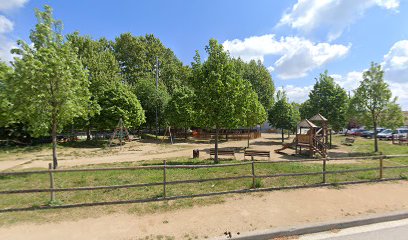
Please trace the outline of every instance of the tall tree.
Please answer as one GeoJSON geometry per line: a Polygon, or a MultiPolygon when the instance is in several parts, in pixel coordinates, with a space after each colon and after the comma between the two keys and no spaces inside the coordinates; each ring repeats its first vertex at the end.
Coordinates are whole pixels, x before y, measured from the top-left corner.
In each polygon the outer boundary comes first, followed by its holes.
{"type": "Polygon", "coordinates": [[[302,118],[309,118],[319,113],[327,118],[331,127],[335,130],[339,130],[343,128],[346,124],[346,116],[348,104],[348,99],[346,91],[337,84],[335,83],[333,78],[329,76],[327,71],[326,71],[320,75],[315,84],[313,88],[309,94],[309,99],[305,103],[301,105],[300,111],[302,118]]]}
{"type": "Polygon", "coordinates": [[[21,121],[27,123],[34,135],[43,135],[51,133],[52,139],[53,160],[54,168],[58,166],[57,155],[57,134],[66,124],[71,123],[74,118],[86,115],[90,100],[90,94],[88,89],[89,83],[87,78],[87,74],[78,58],[75,50],[69,42],[64,42],[64,38],[61,33],[62,29],[62,22],[55,20],[52,15],[52,8],[46,5],[43,12],[36,10],[36,16],[38,20],[34,30],[32,30],[30,36],[33,47],[21,40],[17,42],[21,49],[14,49],[13,52],[21,56],[15,59],[14,65],[15,71],[12,81],[10,81],[10,87],[14,93],[11,97],[11,101],[15,111],[21,121]]]}
{"type": "Polygon", "coordinates": [[[271,75],[264,65],[259,61],[251,60],[246,66],[243,77],[251,83],[254,89],[258,96],[259,100],[265,109],[269,109],[273,106],[274,100],[274,93],[275,89],[273,81],[271,75]]]}
{"type": "Polygon", "coordinates": [[[228,53],[224,51],[223,46],[214,39],[211,39],[205,49],[208,55],[207,60],[202,64],[200,56],[197,51],[194,58],[195,62],[192,63],[193,77],[191,82],[196,96],[195,104],[197,125],[203,127],[211,128],[215,129],[215,162],[218,163],[218,136],[220,128],[232,128],[245,125],[245,111],[242,97],[248,97],[243,92],[245,89],[245,82],[237,70],[228,53]]]}
{"type": "MultiPolygon", "coordinates": [[[[194,117],[195,113],[194,108],[194,100],[195,98],[194,91],[190,88],[186,86],[182,86],[174,90],[173,95],[169,101],[165,111],[166,120],[169,125],[176,128],[180,128],[184,129],[186,133],[187,129],[194,124],[194,117]]],[[[186,139],[187,138],[187,134],[185,134],[186,139]]]]}
{"type": "Polygon", "coordinates": [[[268,113],[268,120],[270,125],[281,129],[282,131],[282,144],[284,141],[284,129],[288,129],[288,130],[292,129],[294,120],[294,113],[293,106],[289,103],[285,92],[280,90],[276,94],[276,99],[275,103],[268,113]]]}
{"type": "Polygon", "coordinates": [[[387,83],[383,80],[384,74],[381,65],[372,62],[370,68],[363,73],[363,80],[361,81],[359,86],[354,92],[353,100],[354,106],[361,115],[371,122],[374,129],[374,151],[378,152],[377,128],[381,115],[387,110],[387,106],[389,106],[391,97],[392,95],[387,83]]]}
{"type": "Polygon", "coordinates": [[[121,69],[125,79],[129,84],[134,85],[141,79],[149,79],[154,81],[154,79],[156,68],[156,58],[157,56],[160,63],[159,67],[160,71],[160,80],[164,85],[169,93],[172,94],[174,89],[181,85],[190,75],[190,68],[183,66],[182,62],[177,58],[171,49],[165,47],[161,41],[152,34],[148,34],[144,36],[134,36],[129,33],[125,33],[117,37],[113,45],[114,50],[116,57],[120,64],[121,69]]]}
{"type": "Polygon", "coordinates": [[[158,114],[158,120],[159,126],[163,126],[165,123],[165,109],[168,102],[170,98],[170,96],[167,91],[165,86],[160,81],[156,91],[156,85],[154,79],[139,79],[135,85],[133,86],[133,90],[140,102],[142,106],[145,111],[146,120],[146,124],[151,130],[154,125],[155,127],[156,117],[156,109],[158,114]]]}

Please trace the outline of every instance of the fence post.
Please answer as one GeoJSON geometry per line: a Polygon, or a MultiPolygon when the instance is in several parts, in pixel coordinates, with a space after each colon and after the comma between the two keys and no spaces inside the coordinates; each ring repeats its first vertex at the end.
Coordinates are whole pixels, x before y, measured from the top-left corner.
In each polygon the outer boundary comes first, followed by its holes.
{"type": "Polygon", "coordinates": [[[163,160],[163,198],[166,198],[166,160],[163,160]]]}
{"type": "Polygon", "coordinates": [[[326,183],[326,158],[323,158],[323,162],[322,177],[323,178],[322,181],[324,183],[326,183]]]}
{"type": "Polygon", "coordinates": [[[51,202],[54,202],[55,200],[55,192],[53,191],[54,189],[54,173],[51,171],[53,170],[52,163],[49,163],[49,169],[50,183],[51,195],[50,193],[51,202]]]}
{"type": "Polygon", "coordinates": [[[254,162],[253,159],[251,163],[252,169],[252,188],[255,188],[255,171],[254,162]]]}
{"type": "Polygon", "coordinates": [[[383,179],[383,158],[385,157],[381,156],[379,160],[380,167],[379,170],[379,179],[383,179]]]}

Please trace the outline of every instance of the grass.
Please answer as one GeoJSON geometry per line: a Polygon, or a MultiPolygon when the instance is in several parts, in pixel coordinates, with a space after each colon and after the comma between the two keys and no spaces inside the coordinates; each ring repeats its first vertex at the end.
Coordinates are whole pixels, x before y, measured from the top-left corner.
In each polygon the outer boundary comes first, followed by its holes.
{"type": "MultiPolygon", "coordinates": [[[[124,212],[134,214],[144,214],[193,207],[193,206],[219,203],[225,201],[225,196],[178,200],[174,201],[139,204],[131,204],[124,206],[117,206],[97,207],[60,210],[56,209],[48,210],[8,213],[2,213],[0,220],[0,225],[24,221],[43,222],[53,220],[74,219],[84,215],[89,216],[97,216],[112,212],[124,212]]],[[[162,196],[162,185],[153,187],[146,187],[123,189],[68,192],[56,192],[56,202],[49,202],[49,193],[20,194],[8,195],[0,195],[0,209],[10,208],[33,207],[47,205],[57,205],[92,202],[155,198],[162,196]]],[[[163,170],[151,170],[143,169],[136,170],[85,172],[55,173],[55,183],[57,188],[131,184],[139,183],[162,182],[163,170]]],[[[224,181],[214,181],[201,183],[172,185],[167,185],[167,196],[188,195],[251,188],[253,179],[247,179],[224,181]]],[[[230,167],[201,169],[167,169],[167,181],[239,176],[251,174],[251,165],[243,165],[230,167]]],[[[0,190],[43,188],[49,188],[49,176],[45,174],[28,174],[30,175],[8,176],[0,177],[0,190]]],[[[255,165],[256,175],[266,175],[284,173],[319,172],[322,166],[318,163],[288,163],[271,164],[259,163],[255,165]]],[[[321,183],[322,175],[312,175],[310,176],[284,177],[257,179],[255,183],[256,188],[279,187],[321,183]]],[[[366,172],[348,173],[332,175],[327,175],[327,181],[333,183],[345,181],[376,179],[378,175],[377,171],[366,172]]],[[[359,168],[378,167],[378,161],[362,161],[346,164],[333,164],[329,161],[327,167],[327,171],[354,169],[359,168]]],[[[171,164],[208,164],[211,162],[188,159],[175,159],[167,162],[171,164]]],[[[408,173],[406,169],[385,170],[385,177],[406,177],[408,173]]],[[[147,165],[146,161],[139,163],[122,163],[95,165],[91,167],[112,167],[142,165],[147,165]]],[[[384,165],[389,166],[408,161],[408,158],[385,161],[384,165]]],[[[149,164],[157,164],[161,161],[154,161],[149,164]]],[[[228,163],[237,162],[229,160],[228,163]]]]}
{"type": "MultiPolygon", "coordinates": [[[[111,213],[127,213],[139,215],[219,203],[227,200],[228,196],[218,196],[202,198],[187,199],[165,202],[161,202],[67,209],[59,209],[6,213],[1,213],[0,225],[11,224],[21,222],[43,222],[81,219],[83,216],[96,217],[111,213]]],[[[162,197],[162,186],[123,189],[64,192],[56,192],[56,201],[50,202],[49,193],[0,195],[0,209],[70,204],[88,202],[95,202],[152,198],[162,197]]],[[[55,173],[55,183],[58,188],[131,184],[157,182],[162,182],[163,170],[126,170],[123,171],[83,172],[55,173]]],[[[214,181],[201,183],[174,185],[167,185],[167,196],[190,195],[195,194],[252,188],[252,179],[247,179],[224,181],[214,181]]],[[[167,169],[167,181],[198,179],[251,175],[251,165],[220,168],[200,169],[167,169]]],[[[49,177],[46,173],[17,176],[6,176],[0,177],[0,191],[18,189],[49,188],[49,177]]],[[[299,163],[290,162],[271,164],[257,163],[255,169],[256,175],[267,175],[281,173],[319,172],[322,168],[321,163],[299,163]]],[[[321,183],[322,175],[311,175],[309,176],[283,177],[256,179],[255,188],[280,187],[321,183]]],[[[373,143],[370,139],[357,138],[353,146],[344,146],[340,143],[345,136],[333,136],[334,147],[352,155],[372,155],[373,143]]],[[[334,183],[349,181],[365,180],[378,178],[378,171],[370,171],[368,172],[361,172],[327,175],[327,182],[334,183]]],[[[378,161],[359,161],[342,164],[332,164],[329,160],[326,171],[345,170],[350,169],[378,167],[378,161]]],[[[30,147],[9,148],[0,150],[0,157],[18,153],[39,152],[51,148],[49,144],[30,147]]],[[[379,141],[379,147],[383,154],[408,154],[408,146],[393,145],[389,142],[379,141]]],[[[159,165],[163,162],[159,160],[148,161],[92,165],[84,167],[123,167],[139,165],[159,165]]],[[[102,148],[106,142],[82,142],[62,144],[58,148],[102,148]]],[[[167,160],[167,165],[182,164],[212,164],[211,161],[183,158],[167,160]]],[[[408,169],[394,169],[384,171],[384,177],[397,177],[408,178],[408,169]]],[[[398,158],[384,161],[384,166],[408,165],[408,158],[398,158]]],[[[225,160],[220,163],[232,163],[240,161],[225,160]]],[[[334,184],[333,188],[341,190],[341,185],[334,184]]]]}

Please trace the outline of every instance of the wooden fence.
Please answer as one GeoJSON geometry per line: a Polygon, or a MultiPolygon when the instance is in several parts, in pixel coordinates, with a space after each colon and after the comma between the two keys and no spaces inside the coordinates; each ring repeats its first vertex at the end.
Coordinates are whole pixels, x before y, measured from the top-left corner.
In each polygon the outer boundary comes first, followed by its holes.
{"type": "Polygon", "coordinates": [[[34,210],[38,209],[65,208],[118,204],[151,202],[210,196],[228,194],[278,190],[317,187],[335,185],[341,185],[363,183],[406,179],[402,176],[394,178],[384,178],[384,171],[388,169],[407,169],[408,165],[388,166],[384,166],[384,160],[394,158],[408,157],[408,155],[380,155],[374,156],[321,159],[304,159],[285,161],[254,161],[226,164],[204,165],[168,165],[164,159],[163,165],[125,167],[103,168],[69,169],[53,169],[51,163],[48,170],[21,171],[11,172],[0,172],[0,176],[11,176],[33,174],[49,174],[50,188],[24,189],[4,190],[0,191],[0,195],[38,193],[50,192],[50,201],[56,201],[56,192],[85,191],[107,189],[118,189],[157,186],[163,186],[162,197],[131,200],[69,204],[53,206],[44,206],[36,207],[0,209],[0,213],[4,212],[34,210]],[[129,170],[141,170],[144,169],[154,169],[163,171],[163,179],[161,182],[117,185],[81,187],[59,188],[55,188],[55,175],[59,173],[76,172],[120,171],[129,170]],[[224,181],[237,180],[240,179],[252,179],[252,184],[251,188],[209,193],[174,196],[167,196],[166,191],[168,185],[199,183],[215,181],[224,181]],[[251,171],[248,175],[229,177],[222,177],[216,178],[167,181],[167,169],[187,169],[210,168],[220,168],[251,165],[251,171]],[[312,163],[315,162],[321,162],[323,170],[315,172],[287,173],[282,173],[263,175],[256,175],[256,164],[299,163],[312,163]],[[286,177],[311,176],[314,175],[321,175],[322,183],[279,187],[259,188],[256,187],[256,179],[286,177]],[[331,183],[327,182],[327,175],[334,174],[361,172],[367,171],[378,171],[378,178],[367,180],[339,182],[331,183]],[[357,160],[378,160],[378,166],[370,168],[360,168],[345,170],[327,171],[327,163],[334,163],[337,161],[354,161],[357,160]]]}

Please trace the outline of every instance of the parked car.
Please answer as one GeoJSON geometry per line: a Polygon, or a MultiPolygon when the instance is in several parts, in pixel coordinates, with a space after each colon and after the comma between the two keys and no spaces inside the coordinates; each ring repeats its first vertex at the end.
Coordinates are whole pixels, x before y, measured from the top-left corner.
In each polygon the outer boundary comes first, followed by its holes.
{"type": "Polygon", "coordinates": [[[360,136],[366,138],[373,138],[374,134],[374,131],[370,130],[365,130],[367,131],[363,131],[360,136]]]}
{"type": "Polygon", "coordinates": [[[408,133],[408,129],[406,128],[401,128],[397,129],[394,133],[394,137],[407,137],[408,135],[407,135],[408,133]]]}
{"type": "Polygon", "coordinates": [[[378,139],[383,140],[381,139],[387,140],[391,140],[393,136],[393,132],[394,133],[391,129],[386,129],[381,132],[382,133],[377,134],[378,139]]]}
{"type": "Polygon", "coordinates": [[[359,136],[361,136],[362,132],[367,131],[364,129],[352,129],[348,131],[347,131],[346,135],[359,136]]]}

